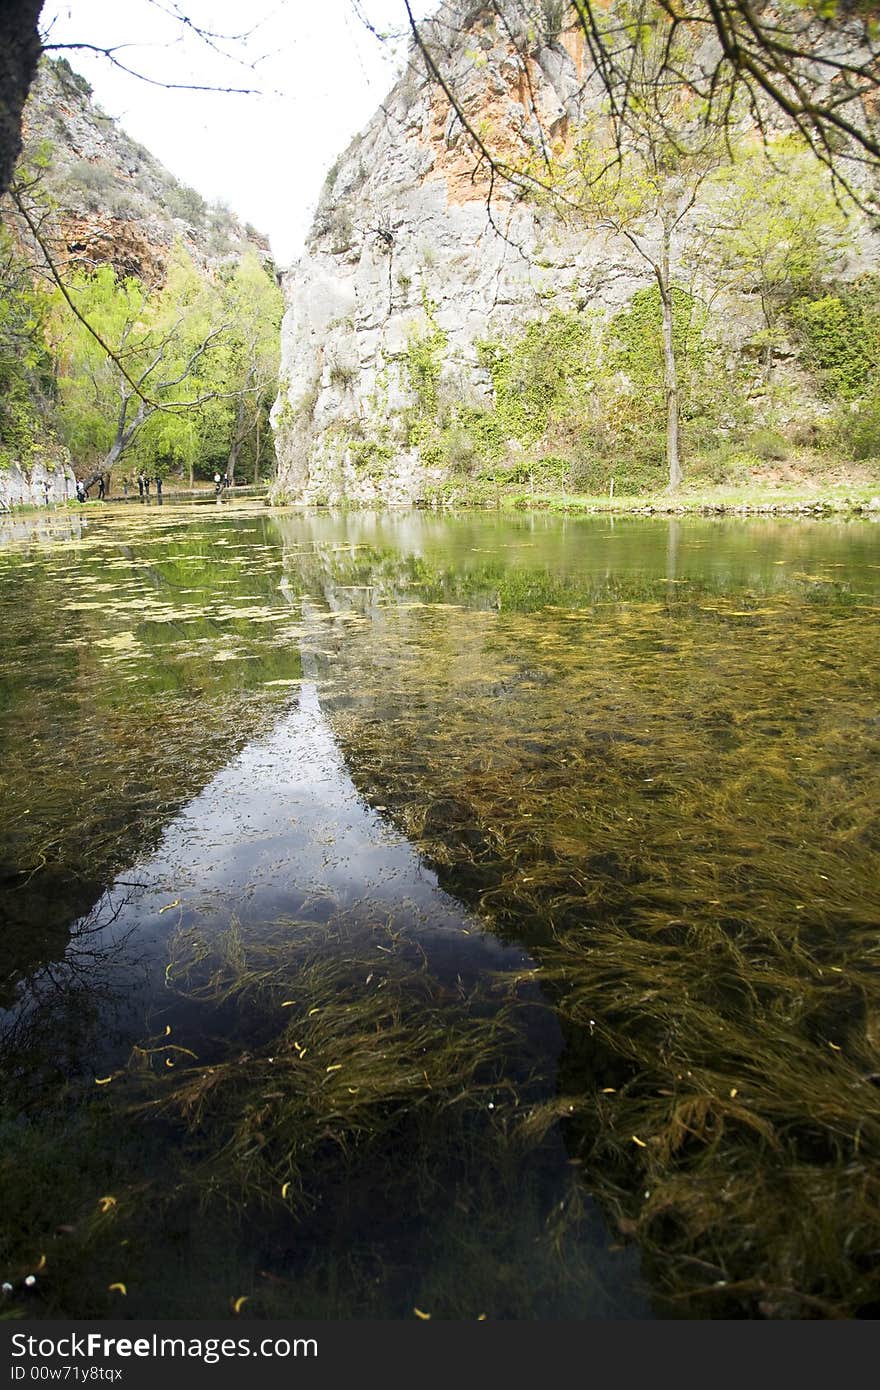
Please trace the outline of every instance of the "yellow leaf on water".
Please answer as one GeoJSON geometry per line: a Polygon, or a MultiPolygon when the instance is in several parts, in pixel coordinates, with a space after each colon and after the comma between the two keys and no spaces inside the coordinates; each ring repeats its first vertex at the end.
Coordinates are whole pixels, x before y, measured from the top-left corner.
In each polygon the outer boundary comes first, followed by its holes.
{"type": "Polygon", "coordinates": [[[281,1192],[282,1199],[286,1198],[287,1193],[291,1185],[289,1181],[287,1181],[282,1185],[281,1192]]]}
{"type": "Polygon", "coordinates": [[[111,1195],[104,1195],[97,1200],[101,1210],[104,1214],[117,1204],[117,1199],[111,1195]]]}
{"type": "Polygon", "coordinates": [[[732,1088],[729,1093],[731,1099],[737,1097],[738,1092],[737,1088],[732,1088]]]}
{"type": "Polygon", "coordinates": [[[326,1072],[334,1072],[342,1068],[342,1064],[334,1064],[326,1068],[326,1072]]]}
{"type": "Polygon", "coordinates": [[[108,1291],[119,1291],[123,1296],[127,1296],[127,1289],[125,1284],[121,1282],[115,1282],[108,1286],[108,1291]]]}
{"type": "Polygon", "coordinates": [[[95,1084],[100,1085],[105,1085],[111,1082],[113,1078],[111,1074],[109,1076],[102,1078],[95,1078],[95,1084]]]}
{"type": "Polygon", "coordinates": [[[233,1305],[232,1304],[234,1313],[238,1314],[246,1302],[249,1301],[248,1296],[240,1296],[234,1300],[233,1305]]]}
{"type": "Polygon", "coordinates": [[[414,1315],[421,1320],[430,1320],[432,1315],[428,1312],[421,1310],[417,1307],[413,1307],[414,1315]]]}
{"type": "Polygon", "coordinates": [[[646,1143],[633,1134],[631,1137],[633,1141],[637,1146],[642,1147],[647,1147],[646,1143]]]}
{"type": "Polygon", "coordinates": [[[290,1007],[294,1005],[295,1001],[292,1000],[282,1001],[280,1008],[285,1008],[290,1007]]]}
{"type": "Polygon", "coordinates": [[[41,1254],[38,1264],[35,1268],[35,1272],[39,1272],[43,1270],[46,1266],[47,1262],[45,1254],[41,1254]]]}
{"type": "Polygon", "coordinates": [[[602,1094],[616,1094],[616,1088],[607,1087],[602,1089],[602,1094]]]}
{"type": "Polygon", "coordinates": [[[165,1064],[167,1068],[173,1068],[175,1064],[172,1059],[165,1057],[165,1064]]]}
{"type": "Polygon", "coordinates": [[[171,1025],[166,1025],[165,1030],[165,1035],[166,1037],[170,1035],[172,1031],[171,1025]]]}
{"type": "Polygon", "coordinates": [[[842,1050],[839,1046],[829,1041],[828,1044],[831,1049],[839,1052],[842,1050]]]}
{"type": "Polygon", "coordinates": [[[180,905],[181,901],[179,898],[159,909],[159,915],[172,909],[180,905]]]}

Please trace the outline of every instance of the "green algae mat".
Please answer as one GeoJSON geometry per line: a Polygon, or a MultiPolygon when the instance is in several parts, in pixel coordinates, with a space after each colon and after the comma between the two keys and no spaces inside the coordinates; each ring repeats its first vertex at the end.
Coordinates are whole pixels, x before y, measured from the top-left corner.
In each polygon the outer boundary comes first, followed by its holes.
{"type": "Polygon", "coordinates": [[[880,1313],[880,725],[876,642],[880,609],[880,527],[868,522],[271,513],[259,505],[147,506],[133,504],[0,523],[0,1274],[3,1317],[850,1318],[880,1313]]]}

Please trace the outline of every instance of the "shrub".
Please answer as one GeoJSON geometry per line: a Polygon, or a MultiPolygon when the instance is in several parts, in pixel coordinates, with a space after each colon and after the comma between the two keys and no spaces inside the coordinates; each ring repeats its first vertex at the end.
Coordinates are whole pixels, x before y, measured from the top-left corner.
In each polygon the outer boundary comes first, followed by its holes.
{"type": "Polygon", "coordinates": [[[784,461],[789,457],[790,448],[788,441],[779,433],[771,429],[766,428],[757,430],[747,436],[745,443],[746,450],[762,461],[784,461]]]}
{"type": "Polygon", "coordinates": [[[195,226],[203,226],[208,208],[205,199],[195,190],[184,185],[174,183],[165,190],[166,208],[172,217],[182,219],[195,226]]]}
{"type": "Polygon", "coordinates": [[[814,371],[828,396],[844,400],[856,400],[870,390],[880,364],[880,281],[875,277],[863,277],[844,292],[812,300],[801,299],[791,309],[791,319],[800,342],[804,363],[814,371]]]}
{"type": "Polygon", "coordinates": [[[880,395],[875,394],[867,400],[860,403],[857,409],[847,409],[839,414],[833,428],[832,436],[839,450],[857,461],[880,459],[880,395]]]}

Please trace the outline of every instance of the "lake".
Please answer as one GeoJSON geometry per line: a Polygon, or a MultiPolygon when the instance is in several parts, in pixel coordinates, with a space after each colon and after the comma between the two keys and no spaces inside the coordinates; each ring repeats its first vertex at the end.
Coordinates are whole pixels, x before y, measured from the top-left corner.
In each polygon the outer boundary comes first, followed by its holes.
{"type": "Polygon", "coordinates": [[[0,1271],[5,1309],[31,1317],[568,1319],[876,1317],[880,1311],[880,686],[877,665],[880,527],[867,520],[557,518],[548,515],[308,513],[213,501],[207,505],[118,505],[0,520],[0,1069],[0,1271]]]}

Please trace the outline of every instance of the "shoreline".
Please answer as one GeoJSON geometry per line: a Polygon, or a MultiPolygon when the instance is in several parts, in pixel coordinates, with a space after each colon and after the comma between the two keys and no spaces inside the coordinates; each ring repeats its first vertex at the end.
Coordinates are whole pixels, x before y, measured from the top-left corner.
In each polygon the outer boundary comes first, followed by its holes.
{"type": "Polygon", "coordinates": [[[500,490],[489,498],[465,486],[458,491],[450,488],[420,504],[444,510],[465,509],[512,511],[537,511],[573,515],[677,516],[682,515],[725,516],[751,516],[854,517],[880,520],[880,480],[852,484],[838,483],[818,490],[802,485],[774,486],[757,482],[750,486],[729,487],[683,488],[673,496],[663,491],[619,496],[570,494],[562,491],[500,490]]]}

